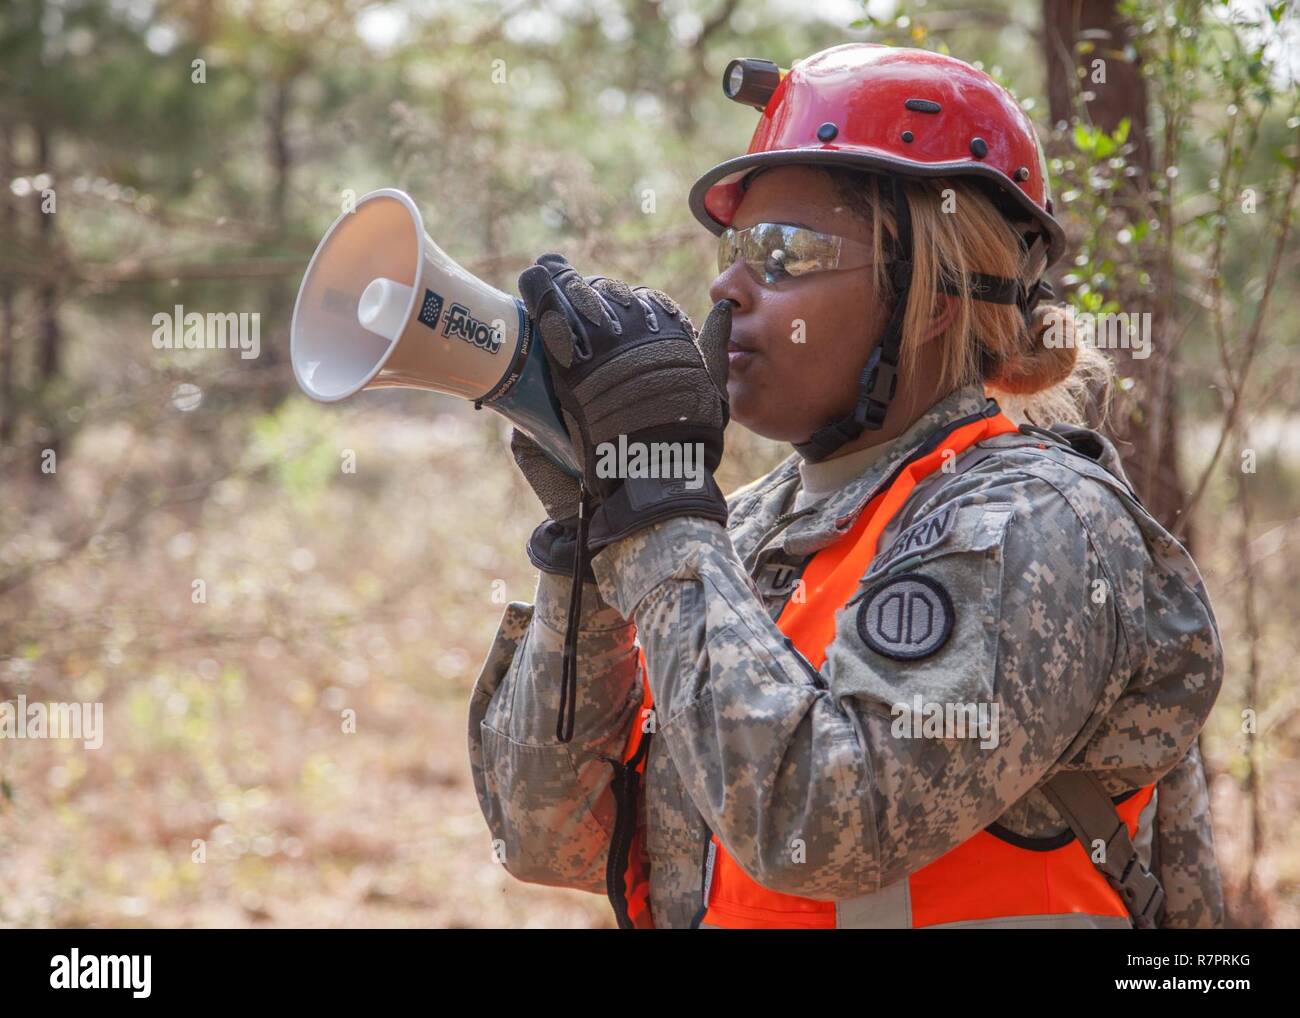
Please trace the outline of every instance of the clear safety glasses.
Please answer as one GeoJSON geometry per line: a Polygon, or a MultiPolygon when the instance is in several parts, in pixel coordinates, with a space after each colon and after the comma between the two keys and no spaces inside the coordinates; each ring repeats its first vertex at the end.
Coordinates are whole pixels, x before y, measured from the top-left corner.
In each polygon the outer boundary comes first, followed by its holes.
{"type": "Polygon", "coordinates": [[[720,274],[738,259],[743,260],[750,272],[758,282],[768,285],[822,271],[852,269],[871,264],[873,260],[868,246],[855,240],[787,224],[773,223],[759,223],[743,229],[727,228],[720,236],[718,267],[720,274]]]}

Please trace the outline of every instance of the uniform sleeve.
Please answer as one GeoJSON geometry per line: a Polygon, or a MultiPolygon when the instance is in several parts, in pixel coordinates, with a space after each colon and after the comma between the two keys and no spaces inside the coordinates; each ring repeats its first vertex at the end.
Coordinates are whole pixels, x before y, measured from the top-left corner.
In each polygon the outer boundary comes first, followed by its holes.
{"type": "Polygon", "coordinates": [[[1156,833],[1157,843],[1157,875],[1165,891],[1166,905],[1160,928],[1223,928],[1224,912],[1220,873],[1215,853],[1207,783],[1198,746],[1194,742],[1185,757],[1158,784],[1156,833]]]}
{"type": "MultiPolygon", "coordinates": [[[[792,648],[767,614],[723,529],[696,517],[668,520],[617,543],[596,557],[594,566],[604,597],[636,622],[646,656],[659,734],[698,809],[738,864],[756,881],[774,890],[823,900],[871,893],[932,861],[992,822],[1035,787],[1062,757],[1079,751],[1099,707],[1116,698],[1124,686],[1115,660],[1127,651],[1114,589],[1142,573],[1141,543],[1123,532],[1099,553],[1071,503],[1053,485],[1029,473],[971,480],[943,537],[921,556],[899,556],[863,586],[869,591],[893,583],[880,597],[865,596],[836,613],[836,634],[820,673],[792,648]]],[[[1156,779],[1185,753],[1198,725],[1184,741],[1172,737],[1150,751],[1156,779]]],[[[1217,688],[1204,697],[1184,696],[1185,709],[1207,713],[1217,688]]],[[[1191,631],[1208,623],[1192,618],[1176,620],[1191,631]]]]}
{"type": "Polygon", "coordinates": [[[476,793],[493,840],[494,857],[515,877],[530,882],[604,893],[604,871],[614,818],[611,759],[618,761],[641,701],[634,627],[600,599],[594,584],[585,585],[578,650],[577,701],[572,741],[562,744],[556,737],[564,636],[571,580],[542,572],[534,605],[510,603],[473,691],[469,715],[470,762],[476,793]]]}

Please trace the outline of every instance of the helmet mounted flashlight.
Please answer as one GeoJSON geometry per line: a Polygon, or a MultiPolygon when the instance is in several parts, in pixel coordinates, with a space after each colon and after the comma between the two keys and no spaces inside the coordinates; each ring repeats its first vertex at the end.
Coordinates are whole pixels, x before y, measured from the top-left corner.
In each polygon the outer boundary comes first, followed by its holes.
{"type": "Polygon", "coordinates": [[[730,99],[763,111],[785,73],[773,61],[756,58],[742,58],[729,61],[723,73],[723,92],[730,99]]]}

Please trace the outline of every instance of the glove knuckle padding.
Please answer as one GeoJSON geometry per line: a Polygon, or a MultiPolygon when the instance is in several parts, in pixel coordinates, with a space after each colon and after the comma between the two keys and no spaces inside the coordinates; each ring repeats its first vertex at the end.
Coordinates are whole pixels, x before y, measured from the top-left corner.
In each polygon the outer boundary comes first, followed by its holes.
{"type": "Polygon", "coordinates": [[[662,369],[678,370],[684,374],[701,369],[702,363],[699,351],[691,341],[683,336],[659,338],[620,350],[595,365],[573,384],[573,393],[583,404],[588,404],[608,388],[630,382],[636,384],[644,380],[649,373],[662,369]]]}
{"type": "Polygon", "coordinates": [[[695,336],[695,330],[692,322],[677,302],[669,295],[660,289],[647,287],[639,287],[635,292],[648,308],[657,305],[670,316],[673,321],[680,323],[686,333],[691,336],[695,336]]]}
{"type": "Polygon", "coordinates": [[[609,320],[605,307],[596,291],[579,278],[575,277],[567,282],[564,292],[572,306],[591,323],[598,326],[606,324],[609,320]]]}
{"type": "Polygon", "coordinates": [[[681,308],[673,298],[665,292],[657,288],[641,287],[637,292],[652,299],[662,307],[670,314],[675,316],[681,314],[681,308]]]}
{"type": "Polygon", "coordinates": [[[590,285],[600,296],[614,301],[627,314],[621,315],[609,307],[611,320],[618,323],[613,330],[620,334],[626,330],[624,326],[636,326],[631,312],[634,306],[640,309],[645,326],[651,333],[658,333],[660,329],[659,319],[650,303],[642,295],[643,288],[632,289],[625,281],[603,277],[591,277],[590,285]]]}
{"type": "Polygon", "coordinates": [[[573,389],[574,396],[584,407],[596,441],[661,425],[685,421],[718,427],[722,419],[719,396],[711,380],[705,373],[699,351],[687,337],[679,336],[643,343],[607,360],[587,374],[573,389]]]}
{"type": "Polygon", "coordinates": [[[630,305],[634,297],[633,290],[623,281],[606,277],[598,277],[591,285],[599,292],[615,300],[625,308],[630,305]]]}
{"type": "Polygon", "coordinates": [[[563,367],[567,368],[572,364],[574,353],[573,334],[566,317],[562,312],[548,308],[537,320],[537,325],[548,353],[552,357],[563,367]]]}
{"type": "Polygon", "coordinates": [[[649,387],[642,387],[643,399],[639,401],[628,400],[626,388],[607,390],[588,404],[588,418],[593,426],[593,439],[604,440],[666,424],[689,423],[696,425],[719,426],[721,422],[719,400],[711,382],[698,376],[683,376],[674,372],[658,372],[668,384],[659,384],[653,378],[649,387]]]}

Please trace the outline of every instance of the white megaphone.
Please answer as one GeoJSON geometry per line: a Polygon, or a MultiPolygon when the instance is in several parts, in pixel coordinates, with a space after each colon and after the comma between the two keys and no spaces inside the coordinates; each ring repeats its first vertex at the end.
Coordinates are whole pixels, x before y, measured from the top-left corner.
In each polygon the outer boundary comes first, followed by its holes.
{"type": "Polygon", "coordinates": [[[421,215],[411,197],[398,189],[382,189],[367,194],[334,222],[316,249],[300,286],[291,325],[291,359],[297,383],[313,399],[329,402],[345,399],[364,389],[408,387],[447,393],[503,414],[576,478],[581,473],[553,393],[543,346],[521,301],[477,279],[445,254],[425,232],[421,215]]]}

